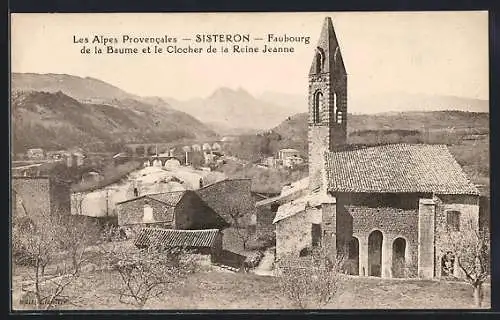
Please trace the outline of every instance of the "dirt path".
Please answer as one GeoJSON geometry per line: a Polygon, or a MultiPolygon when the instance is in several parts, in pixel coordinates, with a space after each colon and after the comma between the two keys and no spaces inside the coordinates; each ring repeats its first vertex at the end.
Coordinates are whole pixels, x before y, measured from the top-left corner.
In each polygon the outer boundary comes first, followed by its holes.
{"type": "Polygon", "coordinates": [[[275,249],[272,248],[268,249],[264,252],[264,256],[261,261],[259,265],[254,269],[253,273],[257,274],[258,275],[271,276],[274,274],[273,270],[274,258],[275,260],[274,254],[274,250],[275,249]]]}

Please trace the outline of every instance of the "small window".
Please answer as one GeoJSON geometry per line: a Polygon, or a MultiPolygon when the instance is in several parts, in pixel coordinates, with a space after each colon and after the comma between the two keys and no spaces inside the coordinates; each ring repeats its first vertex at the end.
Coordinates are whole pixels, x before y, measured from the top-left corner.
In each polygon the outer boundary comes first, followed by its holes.
{"type": "Polygon", "coordinates": [[[447,227],[449,231],[459,231],[460,229],[460,212],[456,211],[448,211],[447,214],[447,227]]]}
{"type": "Polygon", "coordinates": [[[320,246],[321,240],[321,225],[319,224],[312,224],[311,234],[312,236],[312,245],[313,247],[317,247],[320,246]]]}
{"type": "Polygon", "coordinates": [[[145,205],[143,211],[143,222],[148,223],[148,222],[152,222],[154,221],[153,216],[153,209],[151,206],[147,205],[145,205]]]}

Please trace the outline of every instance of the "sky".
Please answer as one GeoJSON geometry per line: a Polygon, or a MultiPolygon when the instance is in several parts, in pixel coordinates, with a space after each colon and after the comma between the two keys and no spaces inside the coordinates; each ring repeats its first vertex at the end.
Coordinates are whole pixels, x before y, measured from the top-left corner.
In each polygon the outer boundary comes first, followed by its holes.
{"type": "MultiPolygon", "coordinates": [[[[219,87],[243,88],[255,96],[267,91],[307,95],[308,73],[325,16],[331,16],[348,74],[348,96],[368,96],[373,94],[395,92],[446,95],[482,99],[489,99],[488,35],[488,15],[486,11],[463,12],[410,12],[372,13],[368,12],[316,13],[121,13],[85,14],[11,14],[11,72],[59,73],[98,78],[136,95],[170,97],[182,100],[208,96],[219,87]],[[74,42],[74,38],[92,37],[96,35],[120,38],[124,35],[161,37],[167,35],[178,39],[177,46],[187,46],[183,38],[194,38],[194,34],[209,34],[213,33],[235,34],[248,32],[252,37],[267,38],[268,34],[311,37],[309,44],[294,43],[295,53],[283,54],[244,53],[179,55],[173,54],[104,55],[80,54],[82,44],[74,42]]],[[[253,41],[248,45],[263,47],[262,42],[253,41]]],[[[191,46],[201,46],[192,41],[191,46]]]]}

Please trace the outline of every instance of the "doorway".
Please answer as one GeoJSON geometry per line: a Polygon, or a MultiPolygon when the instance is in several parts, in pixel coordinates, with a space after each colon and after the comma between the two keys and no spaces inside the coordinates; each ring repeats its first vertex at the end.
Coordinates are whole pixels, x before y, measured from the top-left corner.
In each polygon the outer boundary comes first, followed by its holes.
{"type": "Polygon", "coordinates": [[[359,275],[359,242],[357,238],[353,237],[349,243],[349,250],[348,261],[349,269],[348,271],[350,275],[359,275]]]}
{"type": "Polygon", "coordinates": [[[392,250],[392,276],[395,278],[401,278],[405,277],[405,272],[406,264],[405,260],[406,246],[406,240],[403,238],[396,238],[393,243],[392,250]]]}
{"type": "Polygon", "coordinates": [[[376,230],[371,232],[368,238],[368,275],[371,276],[381,277],[382,255],[382,248],[383,236],[381,231],[376,230]]]}

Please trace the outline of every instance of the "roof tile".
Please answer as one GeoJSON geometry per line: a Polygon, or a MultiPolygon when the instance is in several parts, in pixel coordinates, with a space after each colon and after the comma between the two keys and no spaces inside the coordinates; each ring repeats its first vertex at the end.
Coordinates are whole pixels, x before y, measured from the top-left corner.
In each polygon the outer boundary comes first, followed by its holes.
{"type": "Polygon", "coordinates": [[[460,166],[453,157],[445,145],[426,145],[394,144],[347,151],[331,152],[325,153],[326,161],[328,184],[329,191],[336,192],[388,192],[392,193],[409,192],[429,192],[445,194],[472,194],[476,195],[480,192],[469,180],[460,166]]]}
{"type": "Polygon", "coordinates": [[[219,229],[193,230],[179,230],[155,228],[143,228],[139,233],[134,243],[138,247],[148,247],[152,245],[163,245],[169,247],[211,247],[215,244],[216,237],[219,232],[219,229]]]}

